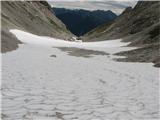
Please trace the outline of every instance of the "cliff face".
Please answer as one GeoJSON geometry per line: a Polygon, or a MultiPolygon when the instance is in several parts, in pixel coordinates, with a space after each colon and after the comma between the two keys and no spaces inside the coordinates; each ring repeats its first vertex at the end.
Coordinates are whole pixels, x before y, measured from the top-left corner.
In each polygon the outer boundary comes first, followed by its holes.
{"type": "Polygon", "coordinates": [[[2,52],[6,52],[11,50],[16,49],[17,44],[20,43],[9,31],[9,29],[17,29],[29,32],[37,35],[44,36],[49,36],[62,39],[69,40],[73,35],[68,31],[63,23],[53,15],[52,10],[48,3],[44,1],[1,1],[1,22],[2,26],[1,30],[2,36],[2,52]]]}

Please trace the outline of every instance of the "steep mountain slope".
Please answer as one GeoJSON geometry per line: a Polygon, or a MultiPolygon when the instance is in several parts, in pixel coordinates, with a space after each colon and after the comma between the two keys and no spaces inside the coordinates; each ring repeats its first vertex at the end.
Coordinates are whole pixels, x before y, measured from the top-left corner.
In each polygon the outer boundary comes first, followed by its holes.
{"type": "Polygon", "coordinates": [[[71,38],[73,35],[68,31],[63,23],[53,15],[52,10],[48,3],[44,1],[26,1],[28,2],[22,1],[1,1],[1,18],[2,26],[1,30],[2,36],[2,52],[5,52],[16,49],[18,47],[18,43],[21,43],[8,31],[11,29],[19,29],[25,31],[27,31],[34,34],[42,36],[50,36],[58,38],[67,39],[67,40],[71,38]]]}
{"type": "Polygon", "coordinates": [[[92,40],[90,41],[96,40],[96,37],[98,38],[97,40],[99,40],[103,38],[110,39],[115,39],[125,37],[128,35],[131,35],[139,32],[145,30],[145,28],[149,27],[154,24],[159,22],[159,9],[160,3],[158,2],[153,2],[141,1],[137,3],[137,4],[133,9],[130,7],[126,8],[125,10],[114,22],[110,23],[107,22],[106,24],[102,25],[91,31],[85,35],[87,41],[88,40],[92,40]]]}
{"type": "Polygon", "coordinates": [[[106,11],[101,10],[91,11],[79,9],[73,9],[57,8],[53,8],[55,14],[59,19],[63,21],[69,30],[73,33],[78,36],[80,36],[88,32],[98,26],[106,22],[112,21],[118,16],[110,10],[106,11]]]}
{"type": "Polygon", "coordinates": [[[155,62],[156,60],[157,65],[155,66],[160,66],[159,61],[159,52],[160,24],[159,20],[160,14],[160,2],[156,1],[153,2],[149,1],[139,1],[136,6],[132,9],[131,7],[126,8],[126,9],[114,22],[105,24],[96,28],[85,35],[84,34],[83,40],[88,41],[94,41],[108,39],[114,39],[123,38],[123,42],[127,41],[131,42],[129,46],[135,46],[140,47],[139,49],[120,53],[116,54],[118,55],[125,55],[129,58],[127,59],[118,59],[120,60],[137,62],[135,61],[144,62],[155,62]]]}

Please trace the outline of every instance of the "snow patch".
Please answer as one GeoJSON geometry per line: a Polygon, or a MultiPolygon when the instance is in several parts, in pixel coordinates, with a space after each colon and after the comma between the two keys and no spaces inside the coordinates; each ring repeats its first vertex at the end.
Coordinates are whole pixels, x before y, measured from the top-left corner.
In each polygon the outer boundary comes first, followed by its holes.
{"type": "Polygon", "coordinates": [[[119,47],[128,45],[130,43],[125,43],[120,41],[123,39],[111,40],[96,42],[83,42],[71,41],[67,41],[59,39],[43,36],[41,36],[35,35],[30,33],[15,29],[13,29],[9,31],[14,34],[18,39],[25,43],[30,44],[45,45],[49,46],[62,47],[76,47],[85,48],[90,47],[88,48],[97,47],[101,47],[99,48],[108,47],[106,48],[111,47],[119,47]]]}
{"type": "Polygon", "coordinates": [[[115,62],[106,56],[96,56],[92,58],[79,58],[67,55],[66,53],[56,48],[52,48],[52,46],[59,47],[80,47],[88,49],[98,49],[107,52],[118,52],[126,43],[121,43],[120,40],[96,42],[89,43],[85,42],[81,43],[67,41],[46,37],[42,37],[21,31],[17,30],[11,30],[12,33],[16,35],[18,39],[25,43],[19,46],[17,50],[3,54],[2,65],[2,109],[3,109],[2,113],[5,120],[50,120],[51,117],[54,120],[107,120],[138,120],[154,119],[152,118],[158,119],[159,115],[158,111],[159,99],[159,83],[158,68],[154,68],[151,63],[135,63],[115,62]],[[56,58],[50,57],[52,55],[56,55],[56,58]]]}

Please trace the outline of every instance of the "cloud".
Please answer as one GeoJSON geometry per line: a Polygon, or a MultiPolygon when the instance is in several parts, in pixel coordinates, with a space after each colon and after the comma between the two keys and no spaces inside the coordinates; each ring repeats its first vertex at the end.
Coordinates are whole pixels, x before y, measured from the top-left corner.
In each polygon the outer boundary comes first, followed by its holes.
{"type": "Polygon", "coordinates": [[[95,10],[110,10],[116,13],[116,14],[120,14],[125,8],[129,6],[133,7],[137,2],[136,0],[111,0],[113,1],[107,0],[55,0],[53,1],[48,1],[51,6],[54,7],[62,8],[77,9],[95,10]]]}

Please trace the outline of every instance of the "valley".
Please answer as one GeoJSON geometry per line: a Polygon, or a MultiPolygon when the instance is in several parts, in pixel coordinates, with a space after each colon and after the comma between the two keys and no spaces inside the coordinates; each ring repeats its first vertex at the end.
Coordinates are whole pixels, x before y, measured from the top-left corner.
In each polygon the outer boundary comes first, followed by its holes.
{"type": "MultiPolygon", "coordinates": [[[[1,57],[1,119],[4,120],[160,120],[159,105],[159,70],[160,64],[159,45],[160,29],[159,14],[160,2],[156,1],[139,1],[135,3],[122,1],[121,2],[113,1],[100,1],[93,2],[89,0],[77,2],[71,2],[68,4],[82,8],[87,6],[88,10],[79,9],[53,8],[51,2],[41,1],[1,1],[1,57]],[[125,10],[117,17],[111,10],[99,10],[99,8],[106,6],[119,14],[121,10],[125,10]],[[59,19],[57,13],[67,21],[67,23],[59,19]],[[74,26],[72,30],[68,27],[68,23],[74,26]],[[91,12],[89,8],[97,9],[91,12]]],[[[64,2],[65,6],[68,2],[64,2]]]]}
{"type": "Polygon", "coordinates": [[[118,57],[113,55],[114,53],[127,50],[136,49],[131,47],[125,47],[128,43],[122,43],[121,40],[117,40],[98,42],[85,43],[77,42],[71,42],[47,37],[43,37],[35,35],[18,30],[10,30],[23,44],[19,45],[19,49],[2,55],[2,79],[3,77],[2,86],[2,116],[3,120],[48,120],[108,120],[121,120],[158,119],[158,81],[158,68],[153,67],[153,63],[135,63],[117,62],[112,59],[118,57]],[[95,51],[103,52],[109,54],[95,54],[95,51]],[[62,51],[60,48],[64,47],[70,51],[62,51]],[[91,51],[86,53],[87,57],[83,55],[86,50],[91,51]],[[70,55],[69,53],[74,51],[74,55],[70,55]],[[74,49],[79,49],[78,51],[74,49]]]}

